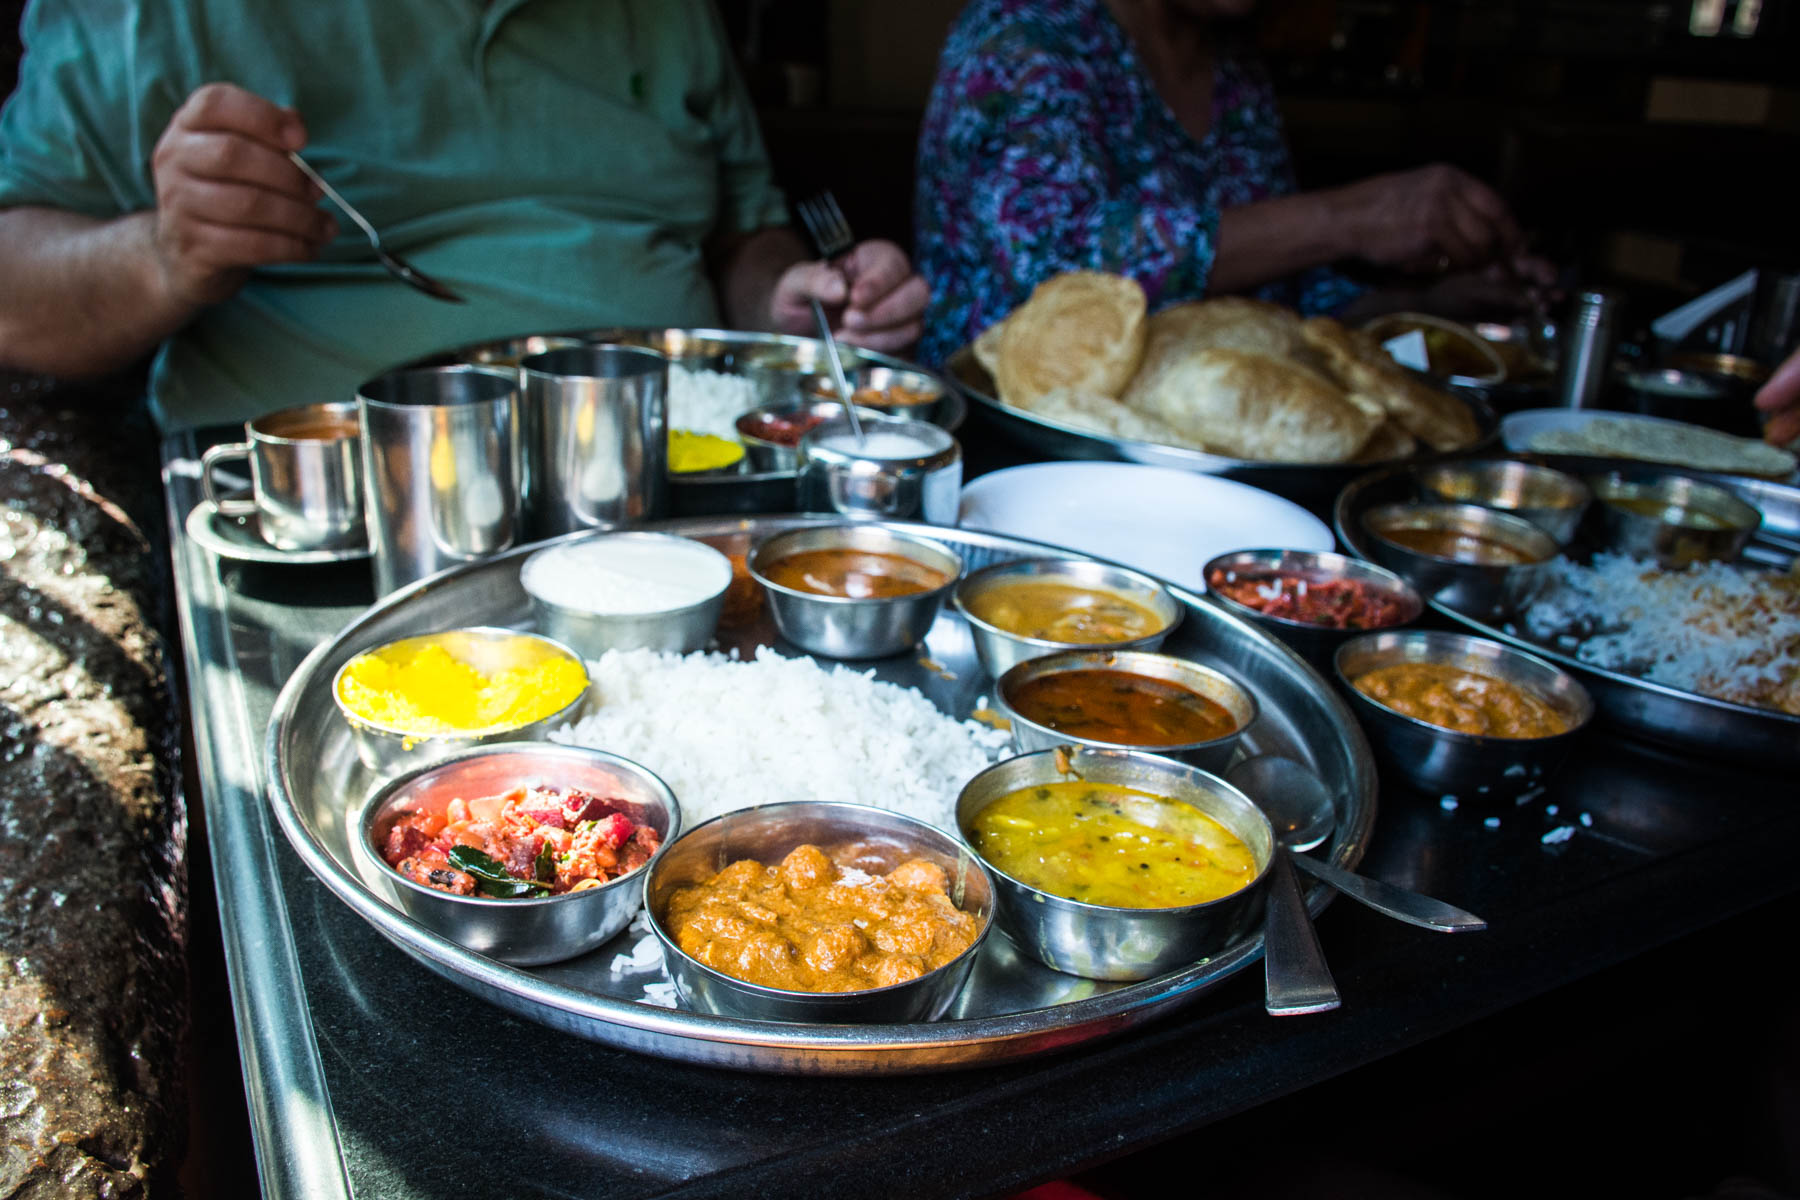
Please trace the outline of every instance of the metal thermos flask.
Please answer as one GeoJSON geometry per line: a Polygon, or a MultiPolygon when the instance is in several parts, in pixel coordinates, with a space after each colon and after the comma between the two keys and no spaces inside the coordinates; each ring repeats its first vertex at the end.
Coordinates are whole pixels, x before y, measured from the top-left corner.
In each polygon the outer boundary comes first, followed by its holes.
{"type": "Polygon", "coordinates": [[[1577,409],[1595,407],[1601,396],[1610,367],[1615,341],[1618,298],[1615,294],[1596,289],[1579,292],[1566,324],[1561,355],[1560,401],[1563,406],[1577,409]]]}

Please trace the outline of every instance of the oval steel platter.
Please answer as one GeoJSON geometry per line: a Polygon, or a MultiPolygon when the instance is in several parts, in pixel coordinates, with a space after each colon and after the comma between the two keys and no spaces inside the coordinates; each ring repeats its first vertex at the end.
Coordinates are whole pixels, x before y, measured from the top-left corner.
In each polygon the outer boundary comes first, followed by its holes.
{"type": "MultiPolygon", "coordinates": [[[[1446,617],[1480,635],[1543,657],[1575,673],[1590,688],[1600,717],[1632,733],[1703,754],[1753,760],[1779,766],[1800,765],[1800,716],[1765,707],[1734,703],[1592,665],[1559,648],[1464,614],[1428,596],[1427,603],[1446,617]]],[[[1681,472],[1733,490],[1765,512],[1764,531],[1742,556],[1747,563],[1764,566],[1790,561],[1800,546],[1800,489],[1772,482],[1696,472],[1681,472]]],[[[1333,515],[1337,536],[1358,558],[1371,559],[1369,538],[1361,523],[1361,514],[1375,504],[1414,498],[1416,493],[1408,466],[1374,471],[1352,482],[1340,493],[1333,515]]],[[[1675,470],[1635,461],[1530,455],[1530,459],[1579,474],[1621,468],[1675,470]]]]}
{"type": "MultiPolygon", "coordinates": [[[[1260,931],[1243,937],[1210,959],[1140,984],[1105,984],[1056,973],[1020,955],[1003,935],[988,938],[972,977],[949,1016],[937,1022],[870,1026],[785,1024],[716,1017],[647,1003],[643,986],[665,980],[659,964],[646,968],[630,963],[630,932],[577,960],[540,968],[513,968],[450,943],[404,916],[364,852],[352,852],[349,834],[377,781],[362,769],[329,691],[335,671],[355,653],[392,638],[474,623],[531,628],[531,608],[517,577],[526,547],[417,583],[388,597],[311,654],[290,678],[277,700],[266,741],[269,795],[278,823],[302,859],[329,889],[407,953],[449,981],[518,1015],[590,1040],[672,1059],[763,1071],[809,1074],[877,1074],[947,1069],[1037,1055],[1123,1030],[1190,1001],[1262,956],[1260,931]]],[[[1351,868],[1364,853],[1375,817],[1376,779],[1368,744],[1344,702],[1280,642],[1183,590],[1174,589],[1186,615],[1166,649],[1228,671],[1254,691],[1262,714],[1247,736],[1246,753],[1280,753],[1308,762],[1332,792],[1339,816],[1329,861],[1351,868]]],[[[944,712],[966,718],[990,693],[965,622],[947,606],[919,651],[855,666],[887,681],[917,688],[944,712]]],[[[658,523],[655,528],[695,537],[739,556],[762,537],[821,517],[695,518],[658,523]]],[[[1001,535],[949,528],[897,525],[951,543],[972,570],[991,562],[1069,552],[1001,535]]],[[[764,610],[752,626],[721,632],[721,648],[747,653],[764,643],[790,655],[764,610]]],[[[1308,895],[1316,913],[1328,898],[1322,885],[1308,895]]]]}

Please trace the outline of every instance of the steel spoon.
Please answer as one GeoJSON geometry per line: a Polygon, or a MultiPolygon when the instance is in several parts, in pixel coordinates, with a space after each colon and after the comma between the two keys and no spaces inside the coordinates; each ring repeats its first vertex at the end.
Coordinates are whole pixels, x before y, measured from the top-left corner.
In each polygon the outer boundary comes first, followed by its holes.
{"type": "Polygon", "coordinates": [[[1231,769],[1228,780],[1249,795],[1264,811],[1275,828],[1277,836],[1297,866],[1346,895],[1396,919],[1436,932],[1466,932],[1487,928],[1485,920],[1466,911],[1430,897],[1324,863],[1301,853],[1322,843],[1334,828],[1336,819],[1330,795],[1319,777],[1302,763],[1284,757],[1267,755],[1244,760],[1231,769]]]}
{"type": "Polygon", "coordinates": [[[463,297],[385,249],[377,232],[371,224],[353,207],[316,171],[295,152],[289,152],[289,159],[362,229],[374,249],[378,259],[390,274],[420,291],[440,300],[463,304],[463,297]]]}
{"type": "Polygon", "coordinates": [[[855,402],[842,363],[836,340],[830,329],[829,321],[819,301],[814,297],[810,302],[825,348],[832,379],[854,435],[860,444],[864,439],[864,432],[857,414],[855,402]]]}

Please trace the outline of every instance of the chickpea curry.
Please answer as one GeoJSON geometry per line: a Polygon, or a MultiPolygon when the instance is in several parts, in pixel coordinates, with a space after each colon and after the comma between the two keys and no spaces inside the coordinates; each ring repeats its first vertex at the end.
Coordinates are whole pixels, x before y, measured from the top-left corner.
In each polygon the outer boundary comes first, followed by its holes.
{"type": "Polygon", "coordinates": [[[908,859],[883,876],[836,864],[822,848],[809,844],[796,847],[775,867],[749,859],[736,861],[705,882],[678,888],[670,895],[662,920],[678,946],[696,960],[735,979],[783,990],[820,993],[860,991],[905,983],[949,963],[976,942],[982,929],[977,917],[959,910],[949,896],[949,879],[943,867],[926,859],[908,859]]]}
{"type": "Polygon", "coordinates": [[[1565,732],[1572,726],[1568,717],[1546,701],[1503,680],[1439,663],[1411,662],[1391,665],[1364,673],[1351,681],[1359,691],[1400,714],[1459,732],[1478,735],[1513,738],[1545,737],[1565,732]]]}

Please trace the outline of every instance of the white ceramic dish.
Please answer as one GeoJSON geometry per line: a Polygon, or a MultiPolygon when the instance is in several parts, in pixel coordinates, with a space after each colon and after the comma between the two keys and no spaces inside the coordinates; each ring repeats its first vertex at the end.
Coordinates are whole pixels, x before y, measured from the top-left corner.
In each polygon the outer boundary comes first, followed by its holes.
{"type": "Polygon", "coordinates": [[[1195,591],[1204,591],[1203,566],[1213,557],[1238,549],[1265,548],[1329,551],[1336,547],[1331,529],[1299,505],[1259,489],[1219,477],[1139,464],[1090,461],[1043,463],[1003,469],[977,478],[964,486],[959,524],[1082,551],[1140,569],[1195,591]]]}

